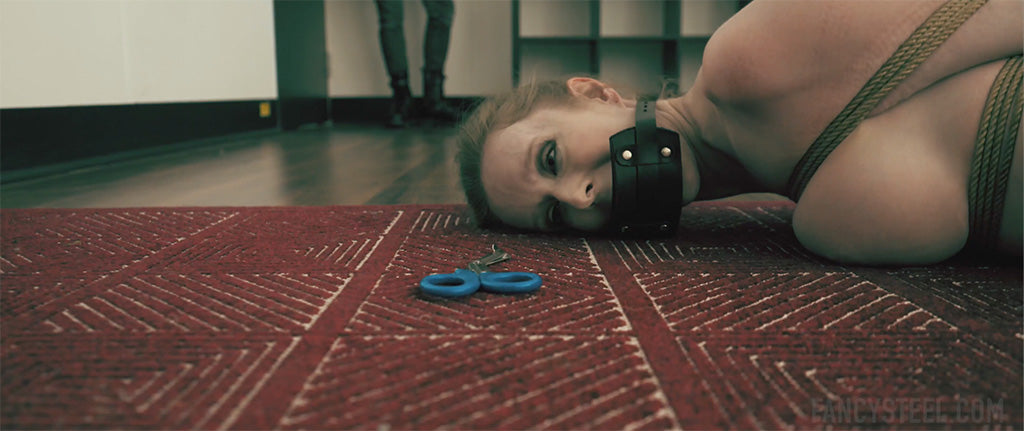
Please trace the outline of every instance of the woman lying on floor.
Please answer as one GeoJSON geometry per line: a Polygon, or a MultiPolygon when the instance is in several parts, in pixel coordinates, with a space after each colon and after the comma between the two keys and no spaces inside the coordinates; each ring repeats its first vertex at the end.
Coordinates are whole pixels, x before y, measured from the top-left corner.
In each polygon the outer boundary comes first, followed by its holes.
{"type": "MultiPolygon", "coordinates": [[[[681,184],[659,179],[655,201],[673,202],[674,190],[681,191],[681,204],[749,192],[772,192],[787,195],[796,202],[792,223],[796,236],[807,249],[837,261],[873,264],[922,264],[945,260],[967,247],[1021,254],[1022,206],[1021,106],[1022,2],[1017,0],[965,1],[757,1],[738,12],[710,38],[694,86],[681,97],[652,101],[657,127],[679,145],[676,152],[658,140],[661,156],[681,167],[681,184]]],[[[633,156],[634,146],[610,148],[610,137],[634,126],[638,103],[604,83],[588,78],[532,84],[484,101],[462,125],[459,160],[465,194],[480,226],[504,225],[529,230],[628,230],[612,216],[614,163],[626,164],[655,156],[633,156]]],[[[644,213],[643,208],[619,208],[613,214],[644,213]]]]}

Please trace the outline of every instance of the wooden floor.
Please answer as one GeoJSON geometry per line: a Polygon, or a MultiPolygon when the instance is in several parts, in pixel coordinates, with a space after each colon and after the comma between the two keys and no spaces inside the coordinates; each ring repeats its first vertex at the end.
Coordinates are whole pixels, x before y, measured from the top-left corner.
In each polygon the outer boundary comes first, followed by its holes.
{"type": "MultiPolygon", "coordinates": [[[[298,131],[271,133],[175,146],[177,150],[137,155],[82,167],[81,163],[66,166],[51,174],[26,180],[7,182],[0,187],[0,206],[5,208],[46,207],[80,208],[85,207],[251,206],[295,206],[457,203],[464,202],[455,162],[455,128],[423,127],[391,130],[371,125],[331,125],[298,131]]],[[[782,197],[768,194],[750,194],[732,198],[740,200],[774,200],[782,197]]]]}
{"type": "Polygon", "coordinates": [[[296,131],[266,134],[216,141],[155,155],[145,155],[83,168],[68,167],[65,172],[4,184],[0,190],[0,206],[7,208],[32,207],[122,207],[162,206],[301,206],[463,202],[455,161],[454,128],[427,127],[392,130],[374,126],[336,125],[296,131]]]}

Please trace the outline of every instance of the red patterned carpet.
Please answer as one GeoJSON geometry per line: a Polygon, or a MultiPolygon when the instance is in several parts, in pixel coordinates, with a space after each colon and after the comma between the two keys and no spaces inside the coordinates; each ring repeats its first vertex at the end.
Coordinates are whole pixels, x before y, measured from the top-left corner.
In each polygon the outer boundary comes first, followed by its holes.
{"type": "Polygon", "coordinates": [[[2,423],[2,429],[46,428],[191,429],[759,429],[893,426],[899,428],[1022,428],[1022,272],[1020,262],[986,263],[962,259],[927,268],[864,268],[836,265],[811,256],[798,246],[788,225],[792,207],[777,203],[696,204],[684,210],[684,227],[673,239],[645,241],[483,232],[467,225],[467,210],[460,206],[3,210],[0,262],[2,293],[2,423]],[[497,270],[538,272],[545,281],[538,293],[516,296],[480,292],[466,299],[444,300],[419,294],[416,283],[426,274],[449,271],[485,253],[496,242],[513,256],[497,270]]]}

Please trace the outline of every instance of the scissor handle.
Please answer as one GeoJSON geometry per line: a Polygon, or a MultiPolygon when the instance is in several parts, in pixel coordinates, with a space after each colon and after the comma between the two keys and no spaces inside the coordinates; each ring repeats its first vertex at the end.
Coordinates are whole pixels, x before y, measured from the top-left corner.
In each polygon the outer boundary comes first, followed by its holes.
{"type": "Polygon", "coordinates": [[[540,276],[536,274],[527,272],[486,272],[479,275],[479,279],[483,290],[490,292],[503,293],[522,293],[535,291],[540,287],[542,280],[540,276]]]}
{"type": "Polygon", "coordinates": [[[475,272],[464,269],[457,269],[455,272],[447,274],[435,274],[424,277],[420,282],[420,286],[423,291],[430,294],[445,297],[459,297],[472,294],[480,288],[481,282],[479,277],[475,272]]]}

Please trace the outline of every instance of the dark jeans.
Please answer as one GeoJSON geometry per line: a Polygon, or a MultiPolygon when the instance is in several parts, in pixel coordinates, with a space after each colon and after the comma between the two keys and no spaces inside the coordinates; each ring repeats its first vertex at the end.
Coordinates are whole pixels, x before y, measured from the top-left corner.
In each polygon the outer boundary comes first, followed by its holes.
{"type": "MultiPolygon", "coordinates": [[[[408,75],[408,69],[403,21],[404,21],[403,0],[375,0],[378,9],[380,36],[380,42],[387,69],[390,75],[408,75]]],[[[428,16],[424,45],[424,69],[433,72],[439,72],[443,71],[448,49],[451,25],[454,13],[453,0],[421,0],[428,16]]]]}

